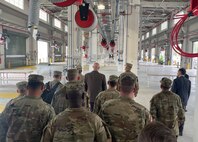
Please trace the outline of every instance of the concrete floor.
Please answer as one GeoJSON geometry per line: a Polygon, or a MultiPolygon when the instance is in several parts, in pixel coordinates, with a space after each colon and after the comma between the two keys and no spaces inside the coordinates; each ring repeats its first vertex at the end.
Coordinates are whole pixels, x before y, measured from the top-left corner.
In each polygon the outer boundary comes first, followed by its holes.
{"type": "MultiPolygon", "coordinates": [[[[137,98],[135,100],[149,109],[149,102],[153,95],[154,95],[160,91],[159,82],[162,77],[166,76],[172,78],[170,79],[174,79],[177,73],[178,68],[170,66],[164,66],[156,65],[149,63],[139,63],[138,71],[138,75],[140,83],[140,90],[137,98]]],[[[196,96],[198,89],[196,86],[196,80],[195,78],[196,74],[196,70],[187,70],[188,73],[191,77],[190,78],[192,82],[192,91],[191,95],[187,109],[189,110],[186,114],[186,123],[184,131],[184,135],[183,137],[179,137],[178,142],[193,142],[194,126],[193,124],[195,124],[194,117],[195,105],[196,96]]],[[[17,81],[9,81],[5,82],[0,82],[0,111],[1,111],[6,103],[10,100],[10,98],[16,95],[15,91],[16,87],[14,86],[17,81]],[[5,96],[7,92],[8,93],[6,98],[5,96]]],[[[64,68],[63,65],[56,65],[54,66],[37,66],[37,67],[34,71],[34,73],[38,73],[44,75],[45,77],[45,82],[46,82],[51,79],[49,76],[55,69],[58,70],[63,71],[64,68]]],[[[108,76],[113,74],[118,75],[120,74],[115,66],[106,66],[108,67],[103,67],[101,68],[101,72],[105,74],[108,79],[108,76]]],[[[64,83],[67,81],[63,78],[62,82],[64,83]]]]}

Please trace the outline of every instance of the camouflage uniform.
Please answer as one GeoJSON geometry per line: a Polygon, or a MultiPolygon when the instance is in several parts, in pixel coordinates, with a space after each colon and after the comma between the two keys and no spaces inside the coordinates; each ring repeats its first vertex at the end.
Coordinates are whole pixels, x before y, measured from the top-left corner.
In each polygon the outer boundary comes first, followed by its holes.
{"type": "MultiPolygon", "coordinates": [[[[100,112],[100,115],[102,119],[106,122],[109,129],[111,133],[113,142],[137,142],[138,136],[141,131],[150,121],[150,117],[149,113],[147,109],[141,105],[135,102],[134,100],[127,96],[121,96],[117,99],[115,99],[107,101],[103,106],[100,112]]],[[[135,84],[136,77],[132,75],[125,74],[125,76],[122,76],[121,81],[122,83],[122,79],[130,78],[135,84]]],[[[130,87],[132,86],[127,86],[130,87]]]]}
{"type": "MultiPolygon", "coordinates": [[[[55,115],[53,108],[44,102],[42,100],[40,97],[29,96],[25,96],[15,101],[11,102],[11,104],[7,106],[3,112],[0,117],[0,142],[40,142],[41,137],[42,135],[42,131],[47,124],[55,115]]],[[[43,77],[42,76],[34,75],[30,75],[29,78],[29,82],[31,81],[38,82],[43,81],[43,77]]]]}
{"type": "MultiPolygon", "coordinates": [[[[23,89],[23,91],[26,90],[27,90],[27,82],[25,81],[20,81],[22,82],[18,82],[16,85],[17,89],[20,91],[22,91],[23,89]]],[[[18,100],[24,96],[28,95],[26,94],[20,93],[18,97],[15,98],[10,100],[6,105],[7,106],[8,106],[12,103],[18,100]]]]}
{"type": "MultiPolygon", "coordinates": [[[[64,111],[65,109],[69,107],[69,104],[67,99],[66,98],[67,90],[71,88],[77,84],[79,84],[79,81],[69,81],[62,89],[56,92],[54,96],[53,95],[52,103],[51,103],[54,109],[56,114],[60,114],[59,113],[64,111]]],[[[67,76],[77,76],[77,70],[75,69],[70,69],[69,71],[68,69],[68,73],[67,76]]],[[[82,83],[81,85],[83,85],[82,83]]]]}
{"type": "MultiPolygon", "coordinates": [[[[43,136],[41,142],[106,142],[107,140],[108,133],[106,133],[105,128],[100,117],[99,117],[95,114],[90,112],[85,109],[81,108],[67,108],[67,109],[58,115],[48,124],[44,130],[43,136]]],[[[80,92],[83,93],[83,86],[76,84],[68,89],[68,93],[70,91],[82,91],[80,92]]],[[[71,92],[70,93],[72,96],[71,92]]]]}
{"type": "MultiPolygon", "coordinates": [[[[164,90],[157,94],[151,99],[150,104],[150,112],[154,120],[161,122],[174,131],[177,136],[179,133],[179,126],[177,126],[185,121],[184,110],[183,111],[181,100],[179,96],[168,90],[164,90]]],[[[161,85],[170,88],[172,83],[172,81],[171,80],[167,78],[163,78],[161,81],[161,85]]]]}
{"type": "MultiPolygon", "coordinates": [[[[103,104],[107,101],[112,99],[116,99],[120,97],[118,96],[120,96],[118,91],[116,89],[112,88],[113,89],[107,89],[107,90],[100,93],[99,94],[96,98],[94,106],[94,108],[93,112],[97,114],[99,114],[101,108],[103,104]]],[[[118,77],[114,75],[113,76],[112,74],[109,78],[109,81],[116,81],[117,83],[118,77]]]]}
{"type": "MultiPolygon", "coordinates": [[[[55,94],[52,101],[52,105],[54,109],[56,114],[58,114],[62,112],[67,108],[69,107],[69,103],[66,97],[67,91],[67,90],[73,86],[75,86],[75,85],[80,83],[77,81],[71,81],[67,83],[66,84],[62,89],[55,93],[55,94]]],[[[81,85],[83,85],[82,83],[81,85]]]]}
{"type": "Polygon", "coordinates": [[[139,90],[139,85],[138,78],[132,71],[131,73],[132,64],[128,63],[126,63],[125,68],[126,71],[120,75],[118,83],[118,91],[120,91],[120,86],[119,86],[121,78],[126,75],[130,75],[135,77],[136,79],[135,87],[136,91],[136,95],[137,95],[139,90]]]}

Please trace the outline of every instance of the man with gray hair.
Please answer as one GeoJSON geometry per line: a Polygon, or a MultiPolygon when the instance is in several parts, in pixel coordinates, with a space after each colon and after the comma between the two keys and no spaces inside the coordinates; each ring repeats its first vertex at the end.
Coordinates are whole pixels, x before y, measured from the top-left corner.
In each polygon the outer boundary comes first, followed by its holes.
{"type": "Polygon", "coordinates": [[[107,88],[106,82],[106,78],[104,74],[99,73],[100,66],[98,62],[94,63],[93,67],[93,71],[89,73],[88,72],[85,76],[85,91],[88,93],[90,101],[90,110],[93,111],[94,105],[95,100],[97,96],[100,92],[105,91],[107,88]]]}

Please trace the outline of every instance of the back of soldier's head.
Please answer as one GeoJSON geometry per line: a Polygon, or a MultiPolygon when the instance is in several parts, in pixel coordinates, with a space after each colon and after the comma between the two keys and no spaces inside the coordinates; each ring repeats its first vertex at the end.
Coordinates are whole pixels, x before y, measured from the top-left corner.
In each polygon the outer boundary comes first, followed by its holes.
{"type": "Polygon", "coordinates": [[[20,81],[22,82],[18,82],[16,85],[18,94],[19,92],[20,94],[21,95],[26,95],[27,91],[27,88],[28,82],[24,81],[20,81]]]}
{"type": "Polygon", "coordinates": [[[79,82],[76,82],[72,84],[66,86],[66,99],[68,99],[70,106],[71,107],[80,107],[82,102],[83,92],[84,94],[83,84],[79,82]]]}
{"type": "Polygon", "coordinates": [[[34,74],[30,75],[28,77],[28,84],[27,85],[28,89],[33,89],[34,90],[42,88],[44,86],[43,79],[44,81],[44,77],[40,75],[34,74]]]}
{"type": "Polygon", "coordinates": [[[68,81],[72,81],[77,80],[78,74],[78,70],[76,69],[69,69],[67,72],[67,79],[68,81]]]}
{"type": "Polygon", "coordinates": [[[126,94],[130,94],[133,90],[135,86],[135,78],[134,78],[131,76],[126,74],[126,75],[121,76],[120,79],[120,86],[121,92],[125,93],[126,94]]]}
{"type": "Polygon", "coordinates": [[[62,72],[58,71],[54,71],[53,76],[55,79],[61,79],[62,75],[62,72]]]}
{"type": "Polygon", "coordinates": [[[142,131],[139,136],[138,141],[139,142],[177,142],[177,140],[176,136],[175,136],[173,131],[164,125],[160,123],[156,122],[149,124],[148,124],[142,131]]]}
{"type": "Polygon", "coordinates": [[[112,87],[115,87],[117,85],[119,77],[115,75],[110,75],[108,81],[108,85],[112,87]]]}

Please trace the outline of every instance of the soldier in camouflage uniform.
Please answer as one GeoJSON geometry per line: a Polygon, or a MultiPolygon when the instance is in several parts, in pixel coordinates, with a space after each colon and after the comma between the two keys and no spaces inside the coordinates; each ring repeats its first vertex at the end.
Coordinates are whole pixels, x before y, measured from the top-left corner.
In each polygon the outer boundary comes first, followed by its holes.
{"type": "Polygon", "coordinates": [[[56,92],[52,100],[52,105],[54,109],[56,114],[60,114],[59,113],[64,111],[67,107],[68,109],[69,104],[67,98],[66,100],[67,89],[71,87],[76,84],[77,81],[78,83],[78,74],[77,69],[69,69],[67,73],[67,79],[68,81],[64,87],[60,90],[56,92]]]}
{"type": "MultiPolygon", "coordinates": [[[[125,68],[125,72],[120,75],[121,76],[123,76],[125,74],[129,74],[135,77],[136,77],[135,88],[135,95],[137,95],[139,90],[139,88],[138,77],[132,72],[131,71],[131,70],[133,66],[131,63],[126,63],[125,68]]],[[[118,91],[120,91],[120,82],[118,85],[118,91]]],[[[120,79],[119,78],[119,80],[120,80],[120,79]]]]}
{"type": "Polygon", "coordinates": [[[184,109],[183,111],[181,100],[179,96],[168,90],[171,88],[172,82],[170,79],[166,78],[162,78],[161,83],[161,87],[162,91],[154,96],[151,100],[150,103],[150,112],[152,116],[155,121],[158,121],[164,124],[175,132],[176,136],[178,136],[179,132],[179,125],[183,123],[185,119],[184,113],[184,109]]]}
{"type": "Polygon", "coordinates": [[[141,131],[141,132],[138,139],[138,142],[177,142],[177,137],[176,139],[175,135],[172,130],[167,127],[163,124],[158,122],[154,122],[149,124],[141,131]]]}
{"type": "Polygon", "coordinates": [[[28,79],[28,92],[27,96],[21,97],[21,98],[17,100],[12,102],[10,105],[6,106],[5,110],[3,112],[0,117],[0,142],[40,142],[42,134],[42,132],[44,128],[47,124],[55,115],[53,108],[49,105],[44,102],[43,101],[40,96],[41,96],[43,89],[44,89],[43,76],[37,75],[30,75],[28,79]]]}
{"type": "Polygon", "coordinates": [[[84,88],[82,84],[80,83],[76,83],[76,84],[69,88],[68,87],[67,94],[66,94],[70,105],[67,109],[58,115],[48,124],[44,130],[43,136],[41,142],[106,142],[109,135],[106,132],[105,128],[100,117],[93,113],[83,108],[82,108],[81,104],[82,100],[82,96],[84,92],[84,88]]]}
{"type": "Polygon", "coordinates": [[[111,99],[117,99],[119,97],[119,93],[116,89],[117,84],[118,80],[118,76],[114,75],[111,75],[109,78],[108,82],[109,88],[107,90],[100,93],[99,94],[96,98],[94,106],[94,108],[93,112],[97,114],[99,114],[101,108],[103,104],[107,101],[111,99]]]}
{"type": "Polygon", "coordinates": [[[100,114],[101,118],[106,122],[109,129],[111,133],[113,142],[137,142],[137,140],[138,136],[141,131],[151,120],[150,114],[146,108],[139,104],[134,101],[135,95],[136,97],[135,90],[136,76],[135,76],[131,74],[123,74],[120,78],[120,95],[119,99],[113,99],[106,102],[105,103],[102,108],[100,114]]]}
{"type": "Polygon", "coordinates": [[[19,93],[19,96],[18,97],[26,96],[27,94],[27,81],[20,81],[22,82],[18,82],[16,85],[17,89],[17,93],[19,93]]]}
{"type": "Polygon", "coordinates": [[[8,106],[15,101],[16,101],[23,97],[27,95],[27,82],[25,81],[20,81],[22,82],[18,82],[16,85],[17,89],[17,94],[18,92],[19,96],[15,98],[10,100],[7,104],[6,106],[8,106]]]}

